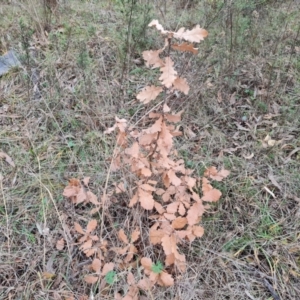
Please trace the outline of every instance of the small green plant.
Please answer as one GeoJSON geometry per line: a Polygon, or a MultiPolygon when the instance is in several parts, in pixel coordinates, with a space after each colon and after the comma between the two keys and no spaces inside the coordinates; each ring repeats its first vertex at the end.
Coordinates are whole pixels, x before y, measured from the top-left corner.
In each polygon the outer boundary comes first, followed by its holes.
{"type": "Polygon", "coordinates": [[[157,263],[152,265],[151,269],[155,274],[159,274],[163,271],[164,267],[162,263],[159,261],[157,263]]]}
{"type": "Polygon", "coordinates": [[[108,284],[111,285],[115,282],[116,278],[116,272],[112,270],[113,271],[109,271],[105,276],[105,279],[108,284]]]}

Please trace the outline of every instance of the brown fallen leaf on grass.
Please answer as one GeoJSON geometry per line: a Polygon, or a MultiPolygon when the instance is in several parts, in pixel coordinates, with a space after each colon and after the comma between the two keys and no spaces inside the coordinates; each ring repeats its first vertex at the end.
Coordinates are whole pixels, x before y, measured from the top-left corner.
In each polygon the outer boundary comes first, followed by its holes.
{"type": "Polygon", "coordinates": [[[212,179],[217,181],[221,181],[225,178],[230,174],[230,171],[223,169],[222,169],[219,171],[217,171],[216,167],[212,166],[212,167],[207,168],[205,172],[204,171],[204,176],[212,179]]]}
{"type": "Polygon", "coordinates": [[[145,280],[145,279],[140,280],[138,284],[139,287],[147,290],[151,288],[155,283],[159,284],[161,286],[171,286],[174,284],[174,280],[170,274],[165,271],[163,271],[162,265],[158,263],[159,264],[154,264],[150,258],[143,257],[141,260],[141,263],[144,269],[144,273],[148,276],[149,281],[145,280]]]}
{"type": "Polygon", "coordinates": [[[136,228],[132,233],[129,241],[123,229],[120,229],[119,233],[118,231],[118,236],[121,241],[126,245],[124,248],[114,248],[113,250],[117,252],[117,253],[121,255],[125,255],[126,253],[126,256],[123,261],[125,264],[130,262],[135,254],[138,252],[136,248],[133,243],[137,241],[138,240],[140,235],[140,231],[136,228]]]}
{"type": "Polygon", "coordinates": [[[10,156],[3,152],[0,152],[0,158],[4,158],[7,163],[13,167],[15,167],[15,163],[14,162],[10,156]]]}
{"type": "MultiPolygon", "coordinates": [[[[72,203],[77,205],[81,203],[88,204],[86,203],[91,203],[98,206],[102,203],[98,202],[97,197],[95,194],[90,191],[85,189],[85,187],[81,184],[80,180],[75,178],[71,178],[68,184],[65,188],[62,195],[68,198],[72,201],[72,203]]],[[[89,177],[87,177],[83,179],[84,184],[87,186],[89,181],[89,177]]]]}
{"type": "Polygon", "coordinates": [[[65,241],[64,238],[62,238],[58,240],[56,244],[56,249],[59,250],[63,250],[65,245],[65,241]]]}
{"type": "Polygon", "coordinates": [[[89,222],[85,231],[83,229],[80,224],[79,224],[75,222],[74,225],[75,230],[79,233],[83,235],[78,241],[81,245],[80,248],[86,255],[88,257],[92,256],[97,250],[95,247],[92,247],[94,241],[98,241],[100,239],[95,235],[91,235],[91,232],[95,230],[97,226],[97,221],[93,219],[94,220],[89,221],[89,222]]]}
{"type": "Polygon", "coordinates": [[[100,278],[104,276],[108,273],[114,269],[114,263],[107,263],[103,264],[100,259],[96,259],[98,258],[94,259],[91,265],[92,270],[95,272],[95,275],[88,275],[84,277],[84,280],[89,284],[93,284],[97,282],[100,278]]]}

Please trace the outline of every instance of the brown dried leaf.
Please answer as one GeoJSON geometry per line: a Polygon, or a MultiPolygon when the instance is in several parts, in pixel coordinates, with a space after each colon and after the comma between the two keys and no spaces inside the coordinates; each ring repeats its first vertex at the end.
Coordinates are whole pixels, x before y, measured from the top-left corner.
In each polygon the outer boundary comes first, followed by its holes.
{"type": "Polygon", "coordinates": [[[168,213],[173,214],[177,212],[179,204],[179,202],[174,202],[170,204],[169,204],[166,209],[168,213]]]}
{"type": "Polygon", "coordinates": [[[193,234],[197,237],[202,237],[204,233],[204,228],[201,226],[193,226],[192,228],[193,234]]]}
{"type": "Polygon", "coordinates": [[[181,111],[176,114],[166,114],[165,117],[168,121],[173,123],[177,123],[181,121],[181,116],[183,112],[183,110],[181,111]]]}
{"type": "Polygon", "coordinates": [[[118,233],[118,236],[121,241],[126,244],[130,243],[129,242],[127,237],[123,229],[120,229],[118,233]]]}
{"type": "Polygon", "coordinates": [[[198,54],[198,48],[194,48],[194,45],[190,43],[184,42],[180,44],[176,44],[176,43],[171,46],[174,50],[185,51],[193,53],[194,55],[198,54]]]}
{"type": "Polygon", "coordinates": [[[77,232],[84,235],[85,233],[80,225],[81,224],[79,224],[76,222],[74,222],[74,227],[77,232]]]}
{"type": "Polygon", "coordinates": [[[166,272],[162,271],[164,272],[161,272],[159,277],[163,284],[163,286],[170,286],[174,285],[174,280],[171,275],[166,272]]]}
{"type": "Polygon", "coordinates": [[[139,197],[138,199],[138,193],[136,193],[132,198],[130,201],[129,205],[127,206],[131,207],[135,205],[138,201],[139,197]]]}
{"type": "Polygon", "coordinates": [[[130,271],[127,276],[127,283],[130,285],[135,285],[135,280],[134,276],[130,271]]]}
{"type": "Polygon", "coordinates": [[[170,169],[167,174],[168,174],[168,176],[171,182],[174,186],[179,186],[181,183],[181,179],[176,176],[175,172],[171,169],[170,169]]]}
{"type": "Polygon", "coordinates": [[[205,176],[217,181],[221,181],[225,178],[230,174],[230,171],[224,169],[224,168],[222,169],[218,172],[216,168],[217,167],[212,166],[212,167],[207,168],[205,172],[204,171],[204,176],[205,176]]]}
{"type": "Polygon", "coordinates": [[[158,30],[163,34],[165,34],[169,31],[165,31],[163,27],[158,21],[159,20],[152,20],[149,24],[148,26],[151,27],[155,26],[157,30],[158,30]]]}
{"type": "Polygon", "coordinates": [[[164,66],[160,68],[162,74],[159,78],[159,80],[161,80],[163,85],[164,85],[168,88],[170,88],[174,82],[177,77],[177,73],[174,69],[173,67],[174,63],[170,57],[166,57],[165,61],[166,61],[164,66]]]}
{"type": "Polygon", "coordinates": [[[141,265],[147,270],[151,271],[152,266],[153,264],[151,259],[146,257],[143,257],[141,260],[141,265]]]}
{"type": "Polygon", "coordinates": [[[201,26],[197,25],[191,30],[185,30],[184,28],[180,28],[174,35],[175,38],[179,39],[183,39],[189,42],[194,42],[198,43],[205,38],[208,34],[208,32],[204,29],[203,29],[199,27],[201,26]]]}
{"type": "Polygon", "coordinates": [[[173,247],[171,239],[171,237],[166,235],[161,239],[161,244],[162,246],[166,256],[172,254],[173,252],[173,247]]]}
{"type": "Polygon", "coordinates": [[[182,92],[186,95],[188,95],[189,90],[190,88],[188,84],[186,79],[184,78],[178,77],[174,80],[173,84],[174,88],[182,92]]]}
{"type": "Polygon", "coordinates": [[[144,191],[143,189],[139,189],[139,200],[141,204],[142,207],[147,210],[152,210],[154,206],[154,200],[152,195],[151,192],[144,191]]]}
{"type": "Polygon", "coordinates": [[[89,202],[95,205],[99,205],[102,203],[98,202],[97,197],[95,194],[90,191],[87,191],[86,194],[88,202],[89,202]]]}
{"type": "Polygon", "coordinates": [[[106,274],[114,269],[114,263],[106,263],[103,267],[102,272],[102,276],[105,276],[106,274]]]}
{"type": "Polygon", "coordinates": [[[96,229],[97,225],[97,220],[93,219],[90,221],[89,222],[87,226],[86,233],[90,233],[94,230],[96,229]]]}
{"type": "Polygon", "coordinates": [[[92,263],[91,266],[93,270],[94,271],[98,274],[100,274],[101,270],[101,268],[102,264],[100,259],[95,258],[92,263]]]}
{"type": "Polygon", "coordinates": [[[161,67],[164,65],[163,61],[159,56],[159,55],[162,51],[160,48],[159,50],[155,50],[143,51],[142,56],[143,54],[143,57],[146,62],[146,66],[148,67],[153,66],[153,68],[161,67]]]}
{"type": "Polygon", "coordinates": [[[187,223],[187,218],[183,217],[177,217],[174,221],[173,219],[172,226],[175,229],[182,229],[187,223]]]}
{"type": "Polygon", "coordinates": [[[131,237],[131,243],[132,243],[136,242],[139,238],[140,234],[140,230],[139,232],[138,228],[137,228],[132,232],[131,237]]]}
{"type": "Polygon", "coordinates": [[[89,284],[93,284],[97,282],[99,278],[99,277],[94,276],[90,275],[88,275],[84,277],[85,282],[89,284]]]}
{"type": "Polygon", "coordinates": [[[84,177],[83,182],[86,187],[88,187],[89,181],[90,181],[90,177],[84,177]]]}
{"type": "Polygon", "coordinates": [[[161,87],[157,87],[153,85],[152,86],[148,86],[143,89],[139,94],[138,92],[137,99],[139,100],[143,103],[146,104],[153,100],[155,100],[159,94],[163,91],[163,88],[161,87]]]}
{"type": "Polygon", "coordinates": [[[56,249],[59,250],[63,250],[64,248],[65,241],[64,238],[62,238],[58,240],[56,244],[56,249]]]}
{"type": "Polygon", "coordinates": [[[202,204],[197,202],[193,204],[188,211],[187,216],[188,224],[192,226],[193,225],[197,223],[198,221],[199,216],[201,216],[204,212],[204,208],[202,204]]]}

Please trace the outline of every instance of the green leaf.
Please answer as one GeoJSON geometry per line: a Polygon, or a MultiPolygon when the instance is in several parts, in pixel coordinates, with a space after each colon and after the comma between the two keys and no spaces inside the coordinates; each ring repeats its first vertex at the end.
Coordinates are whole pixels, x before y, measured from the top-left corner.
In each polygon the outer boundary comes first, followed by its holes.
{"type": "Polygon", "coordinates": [[[154,273],[158,274],[162,272],[164,268],[163,264],[159,261],[157,263],[152,265],[151,269],[154,273]]]}
{"type": "Polygon", "coordinates": [[[105,279],[108,284],[112,285],[114,282],[116,278],[116,272],[114,271],[110,271],[105,275],[105,279]]]}

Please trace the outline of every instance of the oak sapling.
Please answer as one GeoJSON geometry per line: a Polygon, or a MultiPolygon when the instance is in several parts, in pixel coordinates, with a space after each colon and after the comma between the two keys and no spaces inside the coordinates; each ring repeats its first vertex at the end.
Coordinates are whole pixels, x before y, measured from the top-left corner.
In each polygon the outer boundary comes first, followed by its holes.
{"type": "MultiPolygon", "coordinates": [[[[116,122],[114,126],[106,130],[107,134],[117,130],[116,148],[111,164],[110,171],[116,171],[122,168],[127,168],[132,175],[130,180],[133,184],[127,193],[122,182],[114,183],[116,194],[133,195],[127,199],[128,208],[132,208],[139,205],[144,213],[143,219],[150,220],[142,228],[138,228],[126,233],[122,228],[118,231],[116,239],[122,243],[123,247],[113,247],[113,251],[123,257],[122,266],[132,267],[132,261],[139,260],[144,270],[144,276],[136,283],[133,274],[129,272],[130,292],[137,297],[138,289],[150,290],[155,284],[162,286],[170,286],[174,284],[174,276],[180,272],[186,272],[187,262],[185,254],[180,253],[179,245],[184,241],[191,241],[204,235],[204,229],[200,224],[202,216],[209,208],[208,202],[217,202],[220,198],[222,193],[210,184],[210,180],[220,181],[229,175],[229,171],[223,169],[219,171],[214,167],[207,168],[202,178],[193,177],[193,171],[185,166],[184,160],[177,156],[173,142],[173,138],[182,134],[177,125],[181,120],[183,111],[173,113],[171,98],[172,93],[181,93],[188,95],[190,88],[186,78],[180,77],[174,67],[174,62],[171,56],[171,51],[179,51],[186,52],[196,55],[198,51],[194,44],[200,42],[209,34],[198,25],[189,31],[182,27],[176,32],[165,30],[157,20],[153,20],[148,26],[156,28],[166,40],[162,49],[143,51],[143,57],[147,67],[158,68],[160,72],[157,82],[143,88],[137,95],[137,99],[141,102],[148,105],[157,99],[161,100],[156,111],[152,110],[143,116],[144,124],[151,124],[146,128],[139,128],[140,123],[131,126],[127,120],[116,117],[116,122]],[[164,263],[160,262],[161,257],[157,258],[155,263],[147,256],[145,246],[139,240],[148,238],[153,247],[158,249],[153,253],[160,253],[163,249],[164,257],[164,263]],[[195,190],[200,186],[200,193],[195,190]]],[[[95,257],[93,270],[99,275],[87,277],[86,283],[95,283],[103,273],[99,264],[102,260],[95,257]]],[[[72,188],[69,193],[65,192],[75,204],[78,200],[78,194],[80,187],[78,186],[75,194],[72,188]]],[[[90,238],[90,232],[76,229],[83,234],[85,239],[90,238]]],[[[104,261],[105,265],[111,264],[109,271],[113,271],[113,263],[104,261]]],[[[104,202],[101,209],[105,209],[104,202]]]]}

